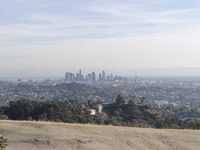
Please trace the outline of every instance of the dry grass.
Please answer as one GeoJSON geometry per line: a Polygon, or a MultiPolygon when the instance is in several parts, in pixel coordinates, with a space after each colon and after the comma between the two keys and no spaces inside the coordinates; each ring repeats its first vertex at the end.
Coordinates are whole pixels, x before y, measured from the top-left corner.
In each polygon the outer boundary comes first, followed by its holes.
{"type": "Polygon", "coordinates": [[[86,125],[72,124],[56,123],[44,122],[30,122],[8,121],[0,121],[0,133],[7,137],[9,141],[9,145],[6,150],[80,150],[144,150],[196,150],[200,149],[200,131],[185,130],[151,129],[121,127],[105,126],[86,125]]]}

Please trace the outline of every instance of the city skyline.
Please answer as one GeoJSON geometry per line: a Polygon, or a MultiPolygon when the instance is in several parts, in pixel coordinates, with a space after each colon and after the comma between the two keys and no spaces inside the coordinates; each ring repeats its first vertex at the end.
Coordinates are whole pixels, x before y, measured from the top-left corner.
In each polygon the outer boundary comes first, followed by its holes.
{"type": "MultiPolygon", "coordinates": [[[[88,68],[90,69],[84,68],[84,73],[86,74],[94,71],[95,72],[99,72],[99,70],[106,70],[106,72],[110,72],[117,75],[125,77],[133,77],[136,75],[142,77],[189,77],[200,77],[200,68],[190,68],[185,67],[181,68],[162,68],[142,69],[120,69],[122,70],[116,69],[101,69],[95,68],[97,69],[88,68]]],[[[68,70],[67,72],[76,72],[77,70],[77,68],[73,68],[75,69],[65,69],[61,70],[57,69],[53,69],[45,70],[39,69],[15,70],[10,70],[5,72],[1,71],[0,78],[0,80],[4,80],[15,79],[19,78],[22,79],[45,79],[50,78],[55,79],[62,78],[64,73],[68,70]]]]}
{"type": "Polygon", "coordinates": [[[65,75],[65,80],[69,82],[78,82],[87,81],[85,82],[90,81],[94,82],[97,81],[112,81],[121,80],[125,79],[125,78],[118,75],[114,75],[113,73],[107,73],[103,70],[100,72],[96,72],[94,71],[86,73],[82,73],[82,69],[79,69],[79,72],[66,72],[65,75]]]}

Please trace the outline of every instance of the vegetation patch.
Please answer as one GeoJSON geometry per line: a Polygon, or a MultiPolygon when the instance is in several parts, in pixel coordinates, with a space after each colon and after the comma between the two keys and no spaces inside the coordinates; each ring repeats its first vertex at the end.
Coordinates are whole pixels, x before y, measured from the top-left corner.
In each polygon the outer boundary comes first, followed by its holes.
{"type": "Polygon", "coordinates": [[[84,102],[77,100],[60,101],[38,100],[30,100],[24,99],[16,101],[10,102],[9,106],[2,106],[0,109],[0,116],[5,116],[1,118],[3,119],[7,118],[13,120],[25,120],[48,121],[64,122],[71,123],[96,124],[113,125],[122,126],[143,127],[166,128],[181,128],[200,129],[200,123],[197,121],[192,122],[190,121],[185,121],[179,120],[175,117],[169,116],[163,112],[151,106],[142,104],[138,105],[131,100],[126,103],[122,96],[118,95],[116,101],[112,103],[108,104],[100,104],[89,101],[88,102],[84,102]]]}
{"type": "Polygon", "coordinates": [[[8,145],[8,140],[1,135],[0,138],[0,150],[5,150],[5,149],[8,145]]]}

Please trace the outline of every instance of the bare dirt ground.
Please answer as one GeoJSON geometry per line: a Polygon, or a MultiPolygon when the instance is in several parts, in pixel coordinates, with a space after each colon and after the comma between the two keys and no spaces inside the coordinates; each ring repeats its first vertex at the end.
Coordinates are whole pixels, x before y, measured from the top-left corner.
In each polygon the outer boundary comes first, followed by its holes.
{"type": "Polygon", "coordinates": [[[0,134],[3,134],[9,141],[9,145],[6,150],[200,150],[200,131],[186,130],[180,130],[150,129],[121,127],[105,126],[86,125],[72,124],[56,123],[44,122],[31,122],[9,121],[0,121],[0,134]]]}

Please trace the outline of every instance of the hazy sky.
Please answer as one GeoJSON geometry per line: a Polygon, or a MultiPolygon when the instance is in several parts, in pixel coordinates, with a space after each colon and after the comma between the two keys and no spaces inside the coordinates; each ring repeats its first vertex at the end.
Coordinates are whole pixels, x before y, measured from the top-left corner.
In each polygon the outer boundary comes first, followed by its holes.
{"type": "Polygon", "coordinates": [[[194,68],[200,68],[200,0],[102,0],[1,0],[0,5],[0,76],[4,76],[8,75],[12,76],[45,75],[50,74],[54,75],[63,73],[68,70],[73,71],[80,68],[87,70],[100,70],[104,68],[108,70],[113,70],[124,73],[132,73],[143,70],[149,71],[153,69],[171,69],[178,74],[177,68],[193,68],[194,74],[197,74],[194,68]]]}

